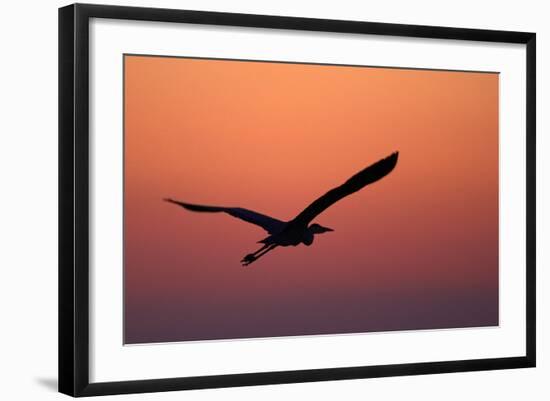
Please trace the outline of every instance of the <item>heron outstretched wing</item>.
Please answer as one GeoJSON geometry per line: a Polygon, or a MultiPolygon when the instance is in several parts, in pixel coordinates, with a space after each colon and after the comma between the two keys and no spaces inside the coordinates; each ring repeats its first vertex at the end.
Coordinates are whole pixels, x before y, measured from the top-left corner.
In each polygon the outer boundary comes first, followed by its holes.
{"type": "Polygon", "coordinates": [[[208,212],[212,213],[219,212],[224,212],[232,216],[261,227],[269,233],[274,234],[281,231],[287,223],[271,217],[248,209],[236,207],[209,206],[186,203],[167,198],[165,201],[178,205],[188,210],[196,212],[208,212]]]}
{"type": "Polygon", "coordinates": [[[394,152],[389,156],[367,167],[353,176],[341,185],[329,191],[312,203],[292,220],[288,223],[294,225],[308,225],[314,218],[336,202],[349,195],[360,190],[367,185],[379,180],[391,172],[394,168],[398,159],[398,152],[394,152]]]}

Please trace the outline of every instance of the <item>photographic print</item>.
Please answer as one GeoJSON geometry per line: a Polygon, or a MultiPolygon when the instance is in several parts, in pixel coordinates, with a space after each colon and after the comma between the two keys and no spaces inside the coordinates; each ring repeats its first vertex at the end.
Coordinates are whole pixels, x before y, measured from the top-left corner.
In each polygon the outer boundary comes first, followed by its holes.
{"type": "Polygon", "coordinates": [[[74,396],[90,396],[536,367],[536,33],[329,19],[189,10],[74,4],[59,9],[59,291],[58,350],[59,392],[74,396]]]}
{"type": "Polygon", "coordinates": [[[499,326],[499,73],[178,57],[125,54],[124,59],[124,344],[133,344],[364,333],[404,330],[454,329],[499,326]]]}

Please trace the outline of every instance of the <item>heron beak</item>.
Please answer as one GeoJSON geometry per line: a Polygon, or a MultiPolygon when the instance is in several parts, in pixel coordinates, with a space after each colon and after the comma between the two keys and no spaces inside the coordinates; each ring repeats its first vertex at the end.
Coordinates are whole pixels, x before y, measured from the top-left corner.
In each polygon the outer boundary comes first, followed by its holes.
{"type": "Polygon", "coordinates": [[[326,227],[324,227],[324,231],[327,232],[333,232],[334,230],[330,228],[326,227]]]}

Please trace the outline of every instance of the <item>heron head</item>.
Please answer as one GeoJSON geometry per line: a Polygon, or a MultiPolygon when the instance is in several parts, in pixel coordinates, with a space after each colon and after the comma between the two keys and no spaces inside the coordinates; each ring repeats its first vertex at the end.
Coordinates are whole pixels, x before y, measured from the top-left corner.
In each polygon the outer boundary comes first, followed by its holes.
{"type": "Polygon", "coordinates": [[[313,224],[309,226],[309,231],[313,233],[314,234],[320,234],[322,233],[334,231],[333,229],[326,227],[320,225],[316,223],[313,224]]]}

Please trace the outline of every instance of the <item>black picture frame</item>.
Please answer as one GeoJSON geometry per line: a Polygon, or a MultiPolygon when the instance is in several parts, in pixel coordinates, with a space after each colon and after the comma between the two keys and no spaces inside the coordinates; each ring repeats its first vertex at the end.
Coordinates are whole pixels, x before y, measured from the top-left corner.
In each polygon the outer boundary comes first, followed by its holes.
{"type": "Polygon", "coordinates": [[[59,391],[72,396],[83,396],[180,390],[363,378],[534,367],[536,346],[535,285],[535,168],[536,34],[532,33],[364,22],[211,12],[98,5],[74,4],[59,9],[59,391]],[[395,36],[526,44],[526,50],[526,190],[527,211],[526,218],[526,355],[517,357],[353,367],[172,378],[115,382],[89,383],[89,272],[88,268],[89,246],[89,135],[88,131],[89,121],[89,79],[88,75],[89,47],[89,20],[94,17],[111,19],[153,21],[214,25],[395,36]]]}

